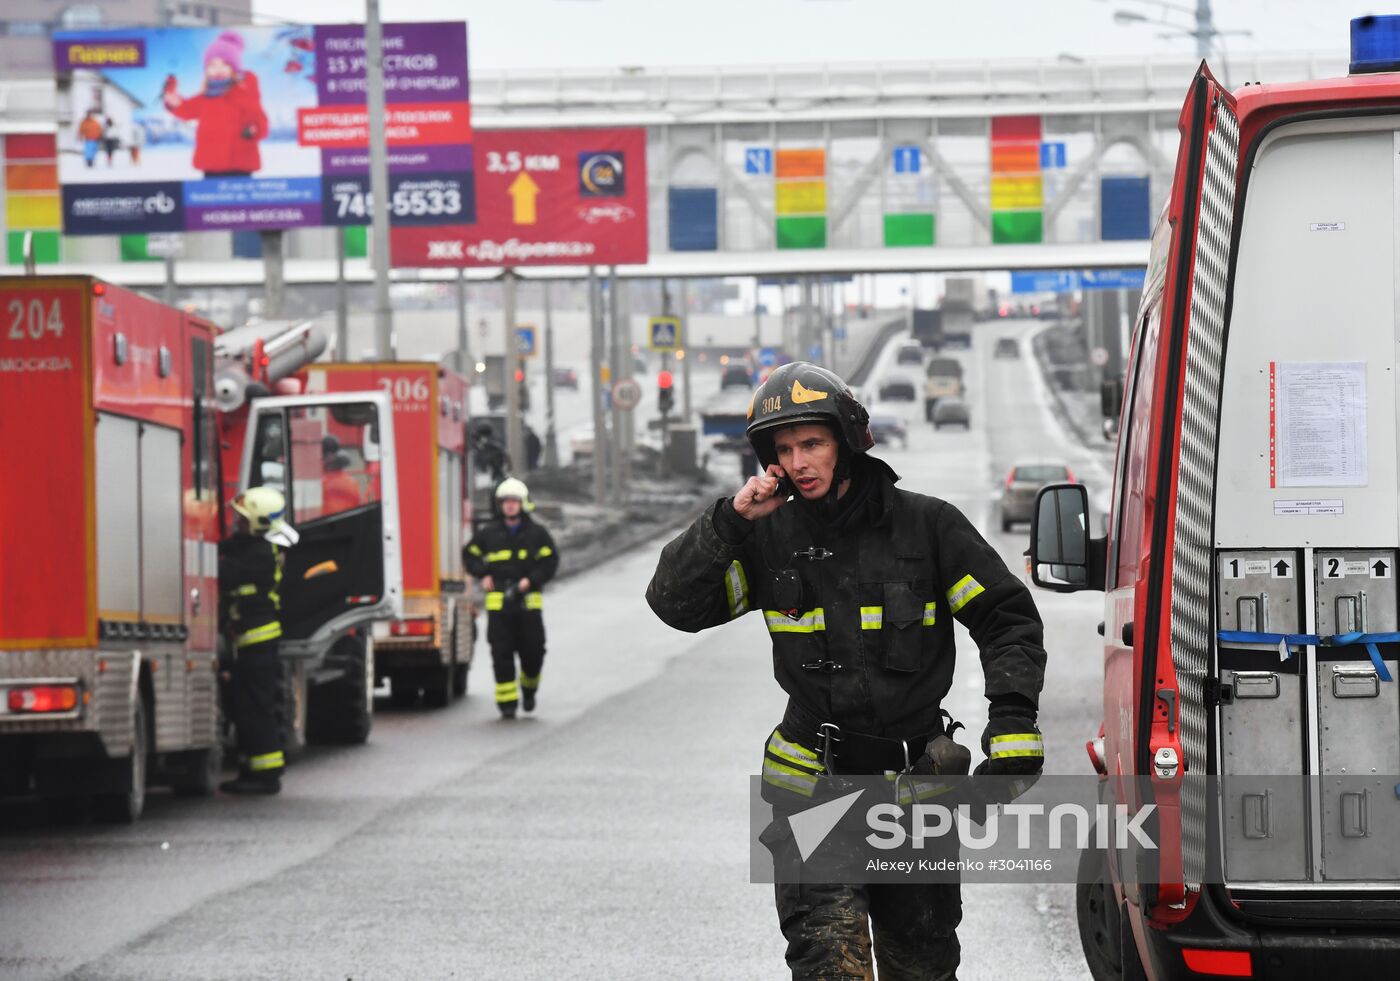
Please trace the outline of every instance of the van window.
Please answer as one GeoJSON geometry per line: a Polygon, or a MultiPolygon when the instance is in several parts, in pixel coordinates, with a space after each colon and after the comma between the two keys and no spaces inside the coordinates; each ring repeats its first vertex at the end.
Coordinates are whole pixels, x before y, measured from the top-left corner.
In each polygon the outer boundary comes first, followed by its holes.
{"type": "Polygon", "coordinates": [[[1152,305],[1135,349],[1135,356],[1122,443],[1118,457],[1119,477],[1116,498],[1118,525],[1115,539],[1114,588],[1128,587],[1135,582],[1138,562],[1141,557],[1145,505],[1147,457],[1150,447],[1149,436],[1160,330],[1160,297],[1152,305]]]}

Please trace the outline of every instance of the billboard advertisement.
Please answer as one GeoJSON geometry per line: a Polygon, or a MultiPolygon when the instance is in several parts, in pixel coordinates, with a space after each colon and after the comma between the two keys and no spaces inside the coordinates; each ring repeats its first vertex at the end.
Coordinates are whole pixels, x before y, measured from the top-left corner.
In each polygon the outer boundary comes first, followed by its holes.
{"type": "Polygon", "coordinates": [[[476,132],[473,145],[476,163],[476,221],[425,227],[398,226],[391,229],[392,264],[403,267],[640,264],[648,260],[646,136],[643,128],[485,131],[476,132]]]}
{"type": "MultiPolygon", "coordinates": [[[[220,230],[254,230],[369,223],[365,50],[363,24],[271,27],[140,28],[56,32],[53,41],[61,115],[72,120],[58,132],[64,232],[71,235],[220,230]]],[[[385,24],[383,28],[391,222],[414,226],[474,221],[473,165],[465,26],[464,22],[385,24]]]]}

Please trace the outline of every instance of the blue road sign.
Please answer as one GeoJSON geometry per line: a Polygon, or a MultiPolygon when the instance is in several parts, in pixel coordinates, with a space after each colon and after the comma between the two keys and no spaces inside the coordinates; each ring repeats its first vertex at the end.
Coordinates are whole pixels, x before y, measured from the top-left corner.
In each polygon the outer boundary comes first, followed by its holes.
{"type": "Polygon", "coordinates": [[[649,322],[649,346],[652,351],[659,351],[674,352],[680,345],[681,339],[680,319],[673,317],[652,317],[649,322]]]}
{"type": "Polygon", "coordinates": [[[770,347],[760,348],[758,356],[760,366],[765,367],[774,367],[777,363],[777,353],[775,349],[770,347]]]}
{"type": "Polygon", "coordinates": [[[752,175],[767,175],[773,172],[773,152],[771,148],[765,147],[747,147],[745,151],[745,173],[752,175]]]}
{"type": "Polygon", "coordinates": [[[846,340],[847,336],[847,328],[843,325],[837,325],[834,329],[833,334],[835,340],[842,341],[846,340]]]}
{"type": "Polygon", "coordinates": [[[1041,152],[1041,170],[1056,169],[1064,169],[1066,165],[1066,144],[1062,142],[1053,142],[1051,143],[1042,143],[1040,148],[1041,152]]]}
{"type": "Polygon", "coordinates": [[[1047,270],[1032,270],[1030,271],[1013,271],[1011,275],[1011,292],[1019,293],[1068,292],[1079,288],[1079,275],[1071,271],[1047,270]]]}
{"type": "Polygon", "coordinates": [[[1142,289],[1145,283],[1145,268],[1130,269],[1114,268],[1112,269],[1085,269],[1080,272],[1081,288],[1085,290],[1142,289]]]}
{"type": "Polygon", "coordinates": [[[900,145],[893,148],[892,155],[892,163],[894,172],[898,174],[919,174],[921,166],[921,157],[919,147],[915,145],[900,145]]]}
{"type": "Polygon", "coordinates": [[[536,353],[536,329],[532,326],[516,326],[517,357],[534,357],[536,353]]]}

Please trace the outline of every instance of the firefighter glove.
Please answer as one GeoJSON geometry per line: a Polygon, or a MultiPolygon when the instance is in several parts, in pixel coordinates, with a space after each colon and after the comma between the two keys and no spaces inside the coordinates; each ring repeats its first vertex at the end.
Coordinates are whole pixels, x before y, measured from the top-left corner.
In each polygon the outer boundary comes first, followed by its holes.
{"type": "Polygon", "coordinates": [[[982,737],[982,748],[987,758],[976,768],[977,775],[1009,776],[1040,774],[1044,761],[1044,744],[1033,715],[1022,710],[1014,713],[994,706],[987,726],[982,737]]]}

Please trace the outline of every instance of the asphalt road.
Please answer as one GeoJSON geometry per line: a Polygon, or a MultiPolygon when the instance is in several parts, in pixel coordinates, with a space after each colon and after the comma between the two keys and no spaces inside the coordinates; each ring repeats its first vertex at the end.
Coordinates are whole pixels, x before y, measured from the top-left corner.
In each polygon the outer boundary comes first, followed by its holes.
{"type": "MultiPolygon", "coordinates": [[[[770,886],[748,883],[748,791],[766,736],[782,711],[762,622],[755,615],[698,636],[673,632],[654,618],[641,599],[660,541],[549,590],[545,613],[551,640],[538,713],[510,724],[496,720],[484,644],[472,671],[470,697],[446,710],[397,711],[381,704],[368,746],[312,750],[289,771],[279,798],[187,800],[152,791],[143,821],[127,829],[47,818],[31,807],[0,808],[0,977],[101,979],[662,978],[768,979],[785,975],[770,886]]],[[[1100,490],[1107,486],[1106,456],[1072,445],[1049,413],[1030,358],[992,361],[991,344],[1002,333],[1025,338],[1035,324],[980,325],[966,366],[974,420],[970,432],[933,432],[914,403],[896,407],[910,418],[909,448],[881,451],[912,488],[947,498],[988,530],[991,498],[1007,466],[1019,459],[1064,459],[1100,490]]],[[[962,979],[1086,978],[1073,915],[1073,886],[966,886],[962,979]]],[[[1098,730],[1101,663],[1095,646],[1101,596],[1038,593],[1051,658],[1042,713],[1049,772],[1088,773],[1083,743],[1098,730]]],[[[980,667],[965,633],[949,708],[977,734],[985,720],[980,667]]],[[[1024,531],[988,534],[1013,569],[1023,569],[1024,531]]]]}

